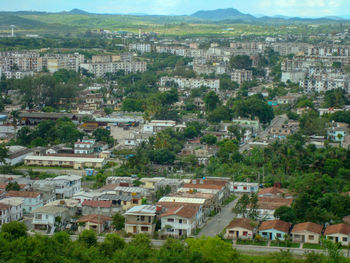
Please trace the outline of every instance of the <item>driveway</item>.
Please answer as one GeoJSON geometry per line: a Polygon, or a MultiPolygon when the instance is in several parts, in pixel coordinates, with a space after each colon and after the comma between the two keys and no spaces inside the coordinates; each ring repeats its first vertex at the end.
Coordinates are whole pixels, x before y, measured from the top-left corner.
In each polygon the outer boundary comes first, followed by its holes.
{"type": "Polygon", "coordinates": [[[224,228],[232,221],[235,216],[235,215],[232,211],[232,209],[236,204],[240,197],[238,195],[237,198],[233,201],[227,205],[223,207],[219,213],[210,219],[202,229],[200,233],[199,232],[199,236],[209,236],[213,237],[221,233],[224,228]]]}

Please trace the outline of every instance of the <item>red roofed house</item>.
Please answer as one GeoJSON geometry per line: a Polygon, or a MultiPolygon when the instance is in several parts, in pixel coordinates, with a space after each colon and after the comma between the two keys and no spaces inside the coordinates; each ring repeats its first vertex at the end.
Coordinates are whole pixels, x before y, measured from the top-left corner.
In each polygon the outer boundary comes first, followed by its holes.
{"type": "Polygon", "coordinates": [[[344,246],[348,246],[349,242],[350,234],[350,225],[344,224],[337,224],[335,225],[330,225],[326,227],[324,235],[327,237],[325,238],[332,240],[333,242],[340,243],[344,246]]]}
{"type": "Polygon", "coordinates": [[[85,200],[82,204],[82,213],[83,215],[98,214],[107,216],[111,216],[113,212],[112,207],[112,201],[106,201],[98,200],[100,201],[94,200],[85,200]]]}
{"type": "Polygon", "coordinates": [[[78,232],[82,232],[84,230],[93,230],[97,232],[98,233],[104,232],[106,230],[110,228],[112,222],[112,218],[107,216],[95,214],[91,214],[89,215],[83,216],[76,221],[79,223],[78,232]]]}
{"type": "Polygon", "coordinates": [[[24,199],[23,210],[24,213],[30,213],[34,210],[38,208],[43,206],[43,200],[42,195],[40,192],[24,191],[9,191],[6,195],[6,197],[20,197],[24,199]]]}
{"type": "Polygon", "coordinates": [[[291,224],[287,222],[280,220],[272,220],[268,221],[264,221],[260,226],[259,229],[259,233],[261,236],[270,240],[275,240],[279,239],[280,240],[284,240],[286,235],[288,235],[291,224]]]}
{"type": "Polygon", "coordinates": [[[225,237],[229,239],[239,239],[237,238],[244,239],[251,239],[253,238],[256,231],[257,222],[251,220],[247,218],[239,218],[241,219],[236,219],[231,222],[226,228],[226,232],[225,237]]]}
{"type": "Polygon", "coordinates": [[[322,233],[323,226],[321,225],[310,222],[305,222],[303,223],[295,224],[291,232],[293,242],[309,243],[318,244],[320,240],[322,233]]]}
{"type": "Polygon", "coordinates": [[[172,236],[181,237],[183,236],[188,237],[192,234],[193,230],[197,227],[197,217],[200,217],[201,212],[200,211],[201,207],[199,206],[188,204],[179,204],[167,209],[164,213],[161,214],[161,228],[164,229],[165,233],[172,236]]]}

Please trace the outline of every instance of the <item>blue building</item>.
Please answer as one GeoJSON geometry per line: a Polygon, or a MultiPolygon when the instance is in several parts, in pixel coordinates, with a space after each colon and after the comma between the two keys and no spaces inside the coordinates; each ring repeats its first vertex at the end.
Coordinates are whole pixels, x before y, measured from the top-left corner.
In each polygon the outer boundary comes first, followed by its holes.
{"type": "Polygon", "coordinates": [[[280,240],[284,240],[286,235],[288,235],[291,225],[290,223],[280,220],[269,220],[271,221],[267,221],[263,222],[259,228],[259,234],[264,238],[271,240],[276,240],[276,239],[280,240]]]}

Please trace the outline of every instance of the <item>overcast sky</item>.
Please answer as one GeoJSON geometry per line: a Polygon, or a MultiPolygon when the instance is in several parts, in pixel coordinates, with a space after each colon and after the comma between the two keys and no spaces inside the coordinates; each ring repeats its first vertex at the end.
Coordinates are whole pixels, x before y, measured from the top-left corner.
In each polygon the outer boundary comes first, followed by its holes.
{"type": "Polygon", "coordinates": [[[305,17],[336,16],[346,16],[350,15],[350,0],[132,0],[40,0],[0,0],[0,10],[7,11],[30,10],[55,12],[64,10],[68,11],[74,8],[77,8],[96,13],[123,13],[121,14],[134,13],[161,14],[162,15],[174,14],[178,15],[187,14],[191,14],[199,10],[209,10],[221,8],[235,8],[244,13],[272,15],[301,16],[305,17]]]}

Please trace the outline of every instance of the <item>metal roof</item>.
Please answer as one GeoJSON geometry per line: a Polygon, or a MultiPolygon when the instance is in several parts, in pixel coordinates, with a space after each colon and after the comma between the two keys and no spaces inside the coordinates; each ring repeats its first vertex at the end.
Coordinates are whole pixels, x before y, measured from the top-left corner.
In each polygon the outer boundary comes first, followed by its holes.
{"type": "Polygon", "coordinates": [[[191,198],[181,197],[177,197],[173,196],[175,197],[163,197],[158,201],[161,202],[166,202],[183,203],[187,203],[200,204],[204,204],[206,200],[207,199],[199,198],[191,198]]]}

